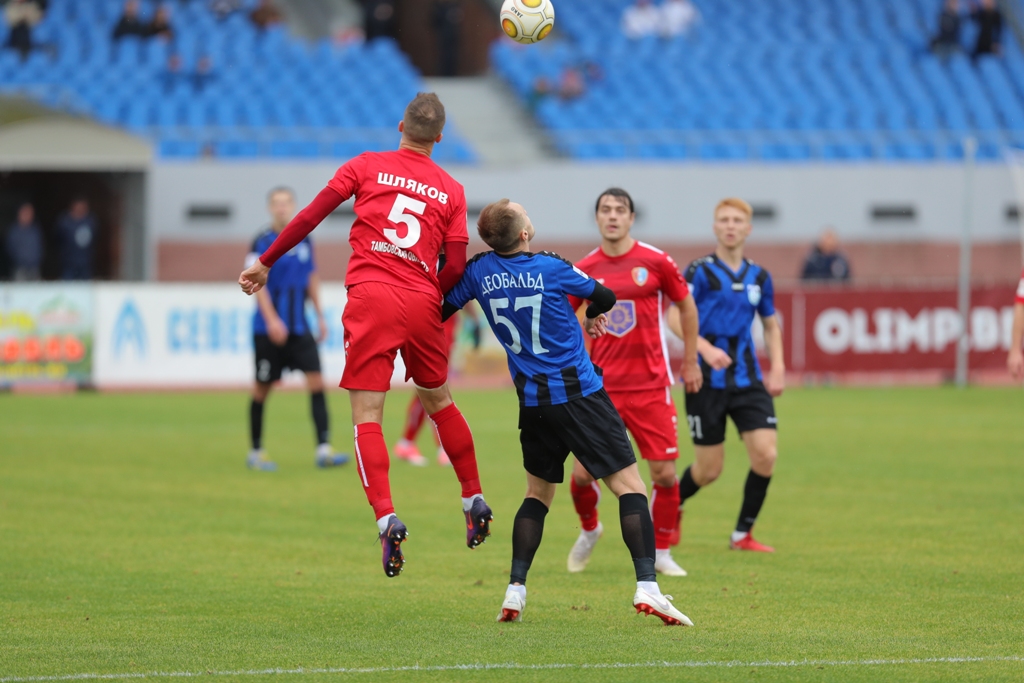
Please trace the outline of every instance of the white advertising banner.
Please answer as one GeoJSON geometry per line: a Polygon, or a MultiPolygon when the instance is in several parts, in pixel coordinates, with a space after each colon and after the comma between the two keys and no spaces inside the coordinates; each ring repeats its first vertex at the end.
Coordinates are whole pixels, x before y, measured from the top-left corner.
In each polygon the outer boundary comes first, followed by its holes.
{"type": "MultiPolygon", "coordinates": [[[[251,385],[255,374],[252,335],[252,323],[256,300],[246,296],[234,284],[105,284],[97,286],[95,319],[94,382],[102,388],[163,387],[230,387],[251,385]]],[[[346,289],[341,285],[323,285],[321,297],[329,335],[320,347],[323,372],[327,386],[338,386],[345,363],[341,318],[346,299],[346,289]]],[[[283,377],[286,384],[302,384],[302,373],[290,372],[283,377]]],[[[404,381],[404,368],[400,358],[396,361],[395,384],[404,381]]],[[[315,327],[315,318],[308,309],[307,314],[315,327]]]]}

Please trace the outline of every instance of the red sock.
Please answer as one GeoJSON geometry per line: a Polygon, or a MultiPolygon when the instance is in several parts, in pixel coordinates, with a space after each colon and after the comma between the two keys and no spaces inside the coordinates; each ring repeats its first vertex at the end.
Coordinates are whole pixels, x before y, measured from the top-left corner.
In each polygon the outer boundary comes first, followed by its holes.
{"type": "Polygon", "coordinates": [[[426,413],[418,397],[414,396],[407,409],[407,418],[403,438],[409,441],[415,441],[416,436],[420,429],[424,420],[426,413]]]}
{"type": "Polygon", "coordinates": [[[659,550],[669,549],[677,526],[680,501],[678,485],[674,485],[666,487],[654,484],[651,502],[651,513],[655,531],[655,547],[659,550]]]}
{"type": "Polygon", "coordinates": [[[435,425],[438,437],[449,458],[462,487],[462,497],[466,498],[482,493],[479,477],[472,434],[467,422],[454,403],[430,416],[435,425]]]}
{"type": "Polygon", "coordinates": [[[600,486],[596,481],[586,486],[581,486],[571,477],[570,489],[575,508],[580,518],[582,530],[592,531],[597,528],[599,521],[597,506],[600,499],[600,486]]]}
{"type": "Polygon", "coordinates": [[[390,459],[380,424],[364,423],[355,426],[355,449],[358,469],[361,482],[368,500],[373,508],[376,519],[395,513],[392,501],[388,476],[390,459]]]}

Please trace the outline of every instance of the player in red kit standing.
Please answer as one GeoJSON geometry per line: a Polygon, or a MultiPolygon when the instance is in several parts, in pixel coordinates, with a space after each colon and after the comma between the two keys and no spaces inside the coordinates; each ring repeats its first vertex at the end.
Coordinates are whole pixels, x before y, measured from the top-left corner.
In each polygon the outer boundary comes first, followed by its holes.
{"type": "MultiPolygon", "coordinates": [[[[698,392],[703,380],[697,361],[698,316],[696,305],[679,268],[669,255],[630,236],[635,216],[633,200],[625,190],[613,187],[597,198],[596,219],[603,243],[575,266],[616,293],[617,303],[608,314],[607,334],[593,342],[591,358],[603,371],[606,390],[649,466],[652,480],[651,512],[655,529],[656,571],[669,576],[687,575],[671,556],[671,546],[678,542],[680,504],[675,462],[678,457],[677,413],[669,389],[674,382],[664,338],[664,309],[669,302],[680,308],[686,349],[683,372],[687,392],[698,392]]],[[[598,518],[599,486],[585,469],[575,461],[571,483],[572,498],[581,520],[581,532],[568,557],[569,572],[583,571],[603,530],[598,518]]],[[[581,302],[570,300],[576,309],[581,302]]]]}
{"type": "Polygon", "coordinates": [[[441,318],[442,295],[457,283],[465,269],[468,237],[464,188],[430,159],[435,143],[441,142],[446,110],[435,94],[421,93],[409,103],[399,127],[402,136],[398,151],[363,154],[347,162],[307,208],[298,214],[253,266],[242,273],[238,281],[247,295],[264,287],[271,267],[345,201],[354,195],[356,219],[350,233],[351,256],[346,277],[348,300],[343,316],[346,365],[340,385],[349,391],[355,435],[355,452],[361,482],[375,515],[382,544],[385,575],[397,576],[405,565],[401,546],[408,530],[395,514],[389,483],[389,456],[382,432],[383,409],[397,354],[401,354],[425,410],[431,418],[461,484],[468,546],[475,549],[490,533],[491,511],[482,496],[472,435],[466,421],[452,399],[447,383],[448,353],[441,318]],[[436,272],[442,247],[447,257],[443,270],[436,272]]]}

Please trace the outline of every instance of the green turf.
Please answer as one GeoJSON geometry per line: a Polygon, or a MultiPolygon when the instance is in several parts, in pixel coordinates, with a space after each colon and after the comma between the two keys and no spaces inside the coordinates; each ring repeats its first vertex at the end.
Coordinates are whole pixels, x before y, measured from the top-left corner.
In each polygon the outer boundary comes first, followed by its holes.
{"type": "MultiPolygon", "coordinates": [[[[354,469],[315,470],[307,398],[297,393],[274,395],[267,411],[267,447],[282,469],[273,475],[244,469],[246,399],[239,394],[0,396],[0,677],[98,673],[250,670],[272,668],[443,666],[477,663],[545,664],[899,659],[1024,656],[1024,428],[1024,394],[1015,390],[949,389],[849,390],[792,391],[779,402],[781,457],[757,533],[779,551],[770,557],[726,550],[747,469],[742,448],[731,432],[724,476],[688,503],[682,545],[676,554],[691,576],[661,582],[698,626],[672,629],[631,613],[632,567],[619,536],[615,503],[608,495],[600,506],[607,531],[586,573],[570,577],[563,567],[578,528],[566,490],[557,495],[532,573],[525,623],[494,623],[507,580],[510,527],[524,490],[516,428],[517,403],[512,392],[467,392],[457,396],[476,437],[485,492],[496,514],[493,538],[476,552],[465,549],[457,484],[451,469],[392,466],[393,496],[410,531],[405,574],[389,581],[381,571],[376,531],[354,469]]],[[[732,668],[590,669],[281,674],[273,680],[445,681],[752,680],[1022,680],[1024,661],[966,663],[732,668]]],[[[338,447],[349,445],[346,396],[330,396],[338,447]]],[[[395,441],[408,394],[398,393],[389,402],[385,436],[395,441]]]]}

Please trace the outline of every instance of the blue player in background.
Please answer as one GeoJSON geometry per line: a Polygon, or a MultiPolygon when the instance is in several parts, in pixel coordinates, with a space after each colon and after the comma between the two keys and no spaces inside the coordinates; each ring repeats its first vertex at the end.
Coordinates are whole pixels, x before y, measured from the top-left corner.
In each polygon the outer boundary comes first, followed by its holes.
{"type": "Polygon", "coordinates": [[[445,296],[444,313],[446,319],[473,299],[478,301],[494,333],[505,348],[520,404],[519,427],[528,492],[514,520],[511,578],[498,621],[521,621],[526,602],[526,577],[542,537],[544,522],[558,483],[563,482],[565,461],[571,452],[595,479],[601,479],[618,498],[622,535],[633,559],[637,583],[633,604],[637,611],[658,616],[668,625],[693,625],[661,592],[655,575],[655,538],[646,493],[624,425],[604,389],[600,371],[588,357],[581,328],[566,296],[572,295],[591,302],[586,312],[585,329],[595,339],[605,333],[605,314],[617,302],[613,292],[555,254],[529,252],[535,230],[523,206],[504,200],[486,206],[479,218],[478,231],[484,242],[494,250],[471,258],[461,281],[445,296]]]}
{"type": "MultiPolygon", "coordinates": [[[[273,384],[280,379],[285,368],[304,371],[311,396],[311,409],[317,441],[316,464],[321,467],[343,466],[349,459],[347,455],[335,455],[329,441],[329,422],[317,343],[326,339],[327,329],[321,309],[319,283],[311,241],[308,237],[278,261],[268,278],[267,285],[256,294],[258,307],[254,315],[253,326],[256,377],[250,408],[251,450],[247,459],[248,468],[265,471],[276,471],[276,464],[268,459],[262,447],[264,405],[273,384]],[[318,340],[314,338],[305,314],[306,299],[312,303],[317,317],[318,340]]],[[[271,227],[256,237],[246,261],[246,267],[250,266],[274,241],[295,214],[295,194],[290,188],[278,187],[268,193],[268,209],[272,219],[271,227]]]]}
{"type": "MultiPolygon", "coordinates": [[[[785,375],[781,329],[775,309],[772,279],[767,271],[743,256],[744,245],[752,230],[752,207],[742,199],[725,199],[716,207],[714,229],[718,243],[715,253],[692,263],[684,273],[700,313],[698,348],[704,378],[703,388],[695,394],[686,394],[687,417],[695,450],[695,463],[684,472],[679,484],[681,505],[701,488],[715,481],[723,470],[726,417],[732,419],[746,447],[750,462],[739,519],[730,540],[730,549],[773,553],[773,548],[757,542],[750,533],[764,502],[777,457],[777,423],[773,399],[784,393],[785,375]],[[763,375],[757,360],[751,328],[756,314],[761,317],[771,365],[767,378],[763,375]]],[[[678,315],[670,311],[669,325],[681,337],[678,315]]]]}

